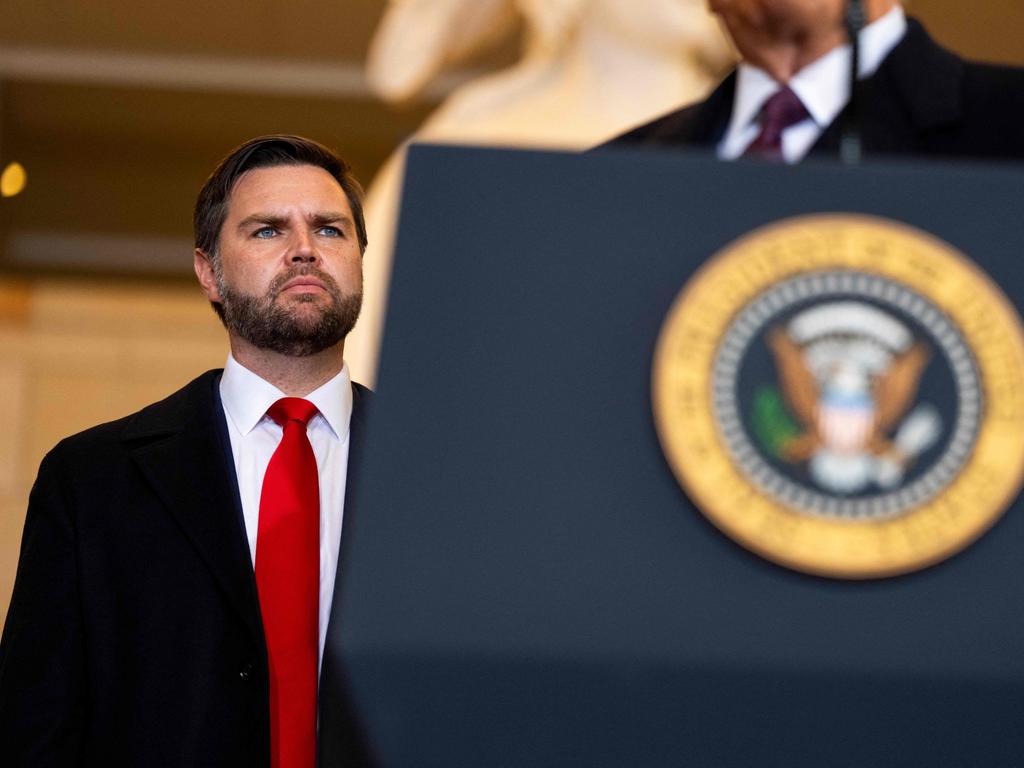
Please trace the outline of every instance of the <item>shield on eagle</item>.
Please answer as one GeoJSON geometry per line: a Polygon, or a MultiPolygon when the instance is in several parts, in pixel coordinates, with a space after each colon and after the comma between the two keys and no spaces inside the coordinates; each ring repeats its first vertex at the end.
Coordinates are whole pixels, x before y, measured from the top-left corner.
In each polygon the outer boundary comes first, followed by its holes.
{"type": "MultiPolygon", "coordinates": [[[[828,301],[801,311],[784,326],[774,328],[768,336],[785,405],[799,423],[799,433],[768,441],[766,448],[785,461],[796,463],[806,462],[812,482],[831,493],[856,493],[873,485],[885,489],[897,486],[916,457],[934,444],[943,429],[937,409],[926,403],[914,404],[922,373],[931,355],[927,344],[914,336],[904,323],[885,311],[863,301],[828,301]]],[[[761,425],[761,432],[771,428],[761,425]]]]}

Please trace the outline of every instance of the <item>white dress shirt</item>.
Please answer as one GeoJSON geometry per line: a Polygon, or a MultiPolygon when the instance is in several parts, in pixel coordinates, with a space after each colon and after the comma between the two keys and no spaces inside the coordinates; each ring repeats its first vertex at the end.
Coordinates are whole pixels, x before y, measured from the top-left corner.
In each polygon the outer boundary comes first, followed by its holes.
{"type": "MultiPolygon", "coordinates": [[[[349,431],[353,400],[348,368],[346,364],[335,377],[304,398],[314,404],[318,410],[307,426],[307,432],[316,460],[319,476],[320,522],[319,627],[319,661],[322,659],[337,567],[343,516],[349,448],[349,431]]],[[[282,437],[283,429],[265,413],[273,403],[286,395],[229,356],[220,383],[220,394],[225,412],[251,557],[255,566],[260,499],[263,480],[268,464],[282,437]]]]}
{"type": "MultiPolygon", "coordinates": [[[[849,100],[850,94],[849,73],[852,53],[850,44],[834,49],[797,72],[788,84],[807,109],[809,117],[785,130],[781,136],[783,157],[787,163],[796,163],[803,158],[826,129],[835,121],[849,100]]],[[[740,157],[760,133],[759,114],[766,101],[784,87],[763,70],[745,62],[738,66],[735,95],[730,123],[717,148],[718,157],[729,161],[740,157]]],[[[874,74],[887,56],[903,37],[907,28],[905,13],[897,4],[893,9],[864,28],[859,37],[858,75],[861,80],[874,74]]]]}

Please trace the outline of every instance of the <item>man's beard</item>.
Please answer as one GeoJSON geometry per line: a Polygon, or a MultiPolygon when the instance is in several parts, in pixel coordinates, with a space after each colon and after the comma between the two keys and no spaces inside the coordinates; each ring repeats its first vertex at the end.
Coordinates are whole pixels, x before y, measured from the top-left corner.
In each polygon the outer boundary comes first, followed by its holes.
{"type": "Polygon", "coordinates": [[[314,267],[306,265],[297,267],[275,278],[262,296],[241,293],[228,285],[218,262],[214,270],[221,302],[214,305],[226,328],[258,348],[297,357],[314,355],[339,343],[352,329],[360,313],[362,298],[362,291],[343,295],[334,278],[314,267]],[[330,304],[315,315],[293,305],[318,303],[322,297],[318,294],[294,294],[285,305],[277,303],[281,292],[288,282],[300,276],[314,276],[324,285],[330,299],[330,304]]]}

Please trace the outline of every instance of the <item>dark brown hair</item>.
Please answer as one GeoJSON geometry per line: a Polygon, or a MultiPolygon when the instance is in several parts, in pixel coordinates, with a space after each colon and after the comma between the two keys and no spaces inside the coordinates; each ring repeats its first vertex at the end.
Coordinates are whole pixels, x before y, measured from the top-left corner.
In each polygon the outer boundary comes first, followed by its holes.
{"type": "Polygon", "coordinates": [[[220,231],[226,218],[229,199],[235,185],[243,174],[254,169],[290,165],[310,165],[324,169],[337,181],[346,195],[353,215],[361,253],[365,250],[367,240],[363,209],[363,190],[346,163],[331,150],[315,141],[294,135],[269,135],[251,139],[235,149],[219,163],[199,193],[194,212],[194,230],[195,246],[215,259],[220,231]]]}

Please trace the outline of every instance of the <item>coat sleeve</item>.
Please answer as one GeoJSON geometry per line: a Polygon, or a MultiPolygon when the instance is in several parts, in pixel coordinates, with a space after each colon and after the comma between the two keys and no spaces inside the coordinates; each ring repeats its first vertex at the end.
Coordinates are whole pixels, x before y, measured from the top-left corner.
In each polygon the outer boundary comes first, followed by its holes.
{"type": "Polygon", "coordinates": [[[63,488],[56,450],[44,459],[30,497],[14,590],[0,646],[0,736],[5,766],[76,766],[80,759],[85,719],[88,715],[81,604],[79,590],[75,520],[63,488]]]}

